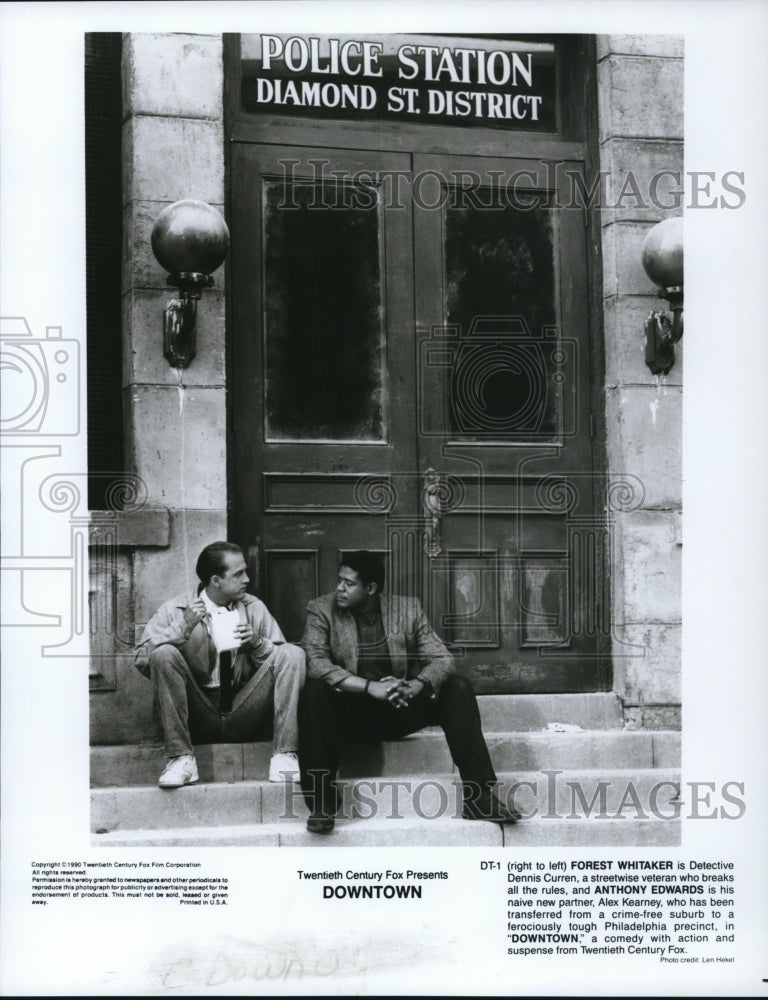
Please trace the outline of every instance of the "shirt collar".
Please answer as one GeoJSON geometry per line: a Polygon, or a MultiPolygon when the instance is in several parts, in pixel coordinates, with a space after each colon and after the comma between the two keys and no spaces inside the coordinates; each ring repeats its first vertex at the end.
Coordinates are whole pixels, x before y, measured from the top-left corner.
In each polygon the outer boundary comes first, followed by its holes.
{"type": "Polygon", "coordinates": [[[361,611],[356,613],[355,617],[360,620],[365,624],[371,626],[375,624],[377,619],[381,614],[381,609],[378,596],[377,596],[373,607],[368,611],[361,611]]]}
{"type": "Polygon", "coordinates": [[[225,610],[231,610],[233,606],[232,602],[226,606],[221,606],[212,601],[204,588],[201,591],[200,595],[206,608],[208,615],[211,616],[225,610]]]}

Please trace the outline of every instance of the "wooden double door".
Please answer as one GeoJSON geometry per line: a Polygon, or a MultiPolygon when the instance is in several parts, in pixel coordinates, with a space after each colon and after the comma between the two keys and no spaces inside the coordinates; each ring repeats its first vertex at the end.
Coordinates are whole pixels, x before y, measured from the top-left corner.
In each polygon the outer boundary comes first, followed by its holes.
{"type": "Polygon", "coordinates": [[[609,687],[610,677],[601,651],[606,633],[607,534],[595,513],[591,411],[586,234],[583,212],[568,208],[565,187],[578,162],[547,170],[522,158],[294,146],[234,141],[231,163],[231,335],[230,339],[232,534],[247,550],[254,590],[265,600],[292,641],[301,638],[306,600],[333,589],[341,552],[359,549],[379,551],[386,560],[388,590],[417,596],[478,692],[588,691],[609,687]]]}

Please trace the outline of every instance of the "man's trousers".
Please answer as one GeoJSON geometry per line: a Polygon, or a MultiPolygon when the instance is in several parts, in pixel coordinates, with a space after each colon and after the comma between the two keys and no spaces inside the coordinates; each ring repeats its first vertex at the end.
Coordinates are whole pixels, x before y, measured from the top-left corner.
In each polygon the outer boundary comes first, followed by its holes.
{"type": "Polygon", "coordinates": [[[496,777],[482,732],[476,697],[470,682],[464,677],[453,675],[444,682],[435,698],[420,694],[406,707],[399,708],[365,695],[339,692],[323,680],[307,679],[299,700],[299,755],[302,789],[309,810],[334,816],[337,806],[336,792],[332,784],[342,757],[353,740],[392,739],[400,738],[431,725],[439,725],[444,731],[451,755],[467,788],[479,789],[494,784],[496,777]]]}
{"type": "Polygon", "coordinates": [[[235,695],[230,712],[222,713],[218,707],[218,689],[206,693],[195,680],[180,651],[169,643],[155,648],[150,657],[150,669],[168,757],[193,753],[192,743],[244,742],[252,740],[258,727],[274,709],[273,752],[296,752],[298,748],[297,712],[300,692],[305,676],[305,659],[303,650],[292,644],[276,645],[257,671],[235,695]]]}

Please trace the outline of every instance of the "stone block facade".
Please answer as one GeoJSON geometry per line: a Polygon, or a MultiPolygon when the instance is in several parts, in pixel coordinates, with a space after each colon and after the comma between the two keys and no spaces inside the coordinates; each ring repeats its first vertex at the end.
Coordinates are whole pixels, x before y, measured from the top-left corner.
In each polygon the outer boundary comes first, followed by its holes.
{"type": "Polygon", "coordinates": [[[643,364],[643,324],[650,311],[667,308],[642,268],[640,250],[645,234],[658,220],[679,214],[683,173],[683,45],[678,37],[616,35],[597,39],[600,167],[608,176],[611,191],[602,212],[603,291],[606,370],[605,374],[606,444],[609,476],[630,472],[642,480],[644,497],[638,508],[618,515],[613,568],[612,605],[614,672],[614,688],[624,701],[626,725],[631,728],[667,728],[680,726],[681,545],[682,467],[681,445],[683,352],[678,344],[676,365],[662,384],[643,364]]]}
{"type": "MultiPolygon", "coordinates": [[[[174,292],[166,286],[166,275],[151,253],[150,235],[155,219],[166,206],[182,198],[200,199],[224,212],[223,68],[221,36],[178,34],[130,34],[123,40],[123,273],[122,288],[123,406],[126,467],[144,481],[149,507],[165,511],[167,530],[149,533],[130,546],[122,546],[121,575],[128,575],[133,599],[121,612],[139,630],[162,601],[193,586],[195,560],[204,543],[227,536],[224,268],[215,273],[215,286],[199,302],[197,325],[198,356],[187,370],[172,369],[162,354],[162,309],[174,292]]],[[[92,695],[91,742],[112,743],[151,740],[159,735],[151,710],[151,685],[134,668],[129,656],[117,656],[113,690],[92,695]]]]}

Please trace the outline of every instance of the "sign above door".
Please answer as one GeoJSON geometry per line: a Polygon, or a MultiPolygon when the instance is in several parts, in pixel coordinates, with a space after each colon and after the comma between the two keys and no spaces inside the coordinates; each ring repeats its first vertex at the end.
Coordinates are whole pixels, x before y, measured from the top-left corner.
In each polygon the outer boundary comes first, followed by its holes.
{"type": "Polygon", "coordinates": [[[343,36],[246,34],[241,36],[241,106],[243,111],[303,117],[386,121],[555,133],[557,129],[557,52],[554,42],[534,38],[434,36],[420,35],[343,36]]]}

